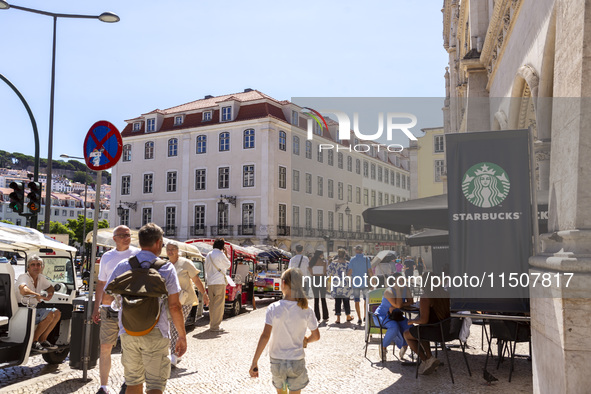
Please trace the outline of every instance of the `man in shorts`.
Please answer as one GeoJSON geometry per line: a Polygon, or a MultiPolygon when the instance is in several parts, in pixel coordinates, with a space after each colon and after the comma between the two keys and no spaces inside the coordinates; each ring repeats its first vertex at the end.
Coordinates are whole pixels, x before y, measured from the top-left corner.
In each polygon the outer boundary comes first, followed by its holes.
{"type": "MultiPolygon", "coordinates": [[[[93,314],[93,320],[97,325],[100,320],[100,358],[99,362],[100,380],[101,385],[97,394],[109,393],[108,386],[108,380],[111,367],[111,354],[112,348],[116,345],[119,331],[118,322],[118,312],[111,307],[114,298],[110,295],[104,292],[106,282],[119,262],[129,258],[137,253],[139,249],[130,245],[131,241],[131,236],[130,229],[126,226],[121,225],[115,228],[113,232],[113,239],[116,245],[115,249],[110,250],[102,256],[99,270],[93,314]]],[[[125,393],[126,384],[124,382],[120,393],[125,393]]]]}
{"type": "MultiPolygon", "coordinates": [[[[34,255],[29,258],[27,265],[27,272],[19,276],[15,283],[17,302],[31,306],[36,306],[43,301],[50,301],[54,293],[54,288],[49,280],[42,274],[44,266],[43,262],[38,256],[34,255]]],[[[48,337],[61,318],[61,312],[55,308],[46,308],[39,305],[36,309],[36,316],[35,321],[36,327],[33,336],[33,341],[32,350],[38,353],[46,353],[50,350],[55,350],[59,348],[48,341],[48,337]]]]}
{"type": "Polygon", "coordinates": [[[371,276],[372,276],[371,265],[368,257],[364,256],[363,252],[363,248],[360,244],[355,247],[356,255],[350,260],[348,268],[347,275],[351,277],[351,280],[355,305],[355,309],[358,316],[358,324],[362,324],[362,319],[365,320],[360,311],[360,301],[361,295],[363,295],[364,303],[364,315],[367,307],[368,289],[371,276]]]}

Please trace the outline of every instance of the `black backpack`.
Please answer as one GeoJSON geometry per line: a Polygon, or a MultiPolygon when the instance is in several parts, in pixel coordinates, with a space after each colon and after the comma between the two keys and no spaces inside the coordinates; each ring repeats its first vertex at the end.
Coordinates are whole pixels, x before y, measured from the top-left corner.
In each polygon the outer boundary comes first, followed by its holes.
{"type": "Polygon", "coordinates": [[[132,269],[116,277],[104,290],[109,294],[117,294],[121,295],[121,319],[123,327],[128,334],[134,336],[142,336],[148,334],[154,328],[158,321],[161,313],[160,300],[167,297],[168,293],[164,279],[158,271],[167,262],[158,258],[152,262],[149,268],[142,268],[141,264],[135,256],[128,259],[132,269]]]}

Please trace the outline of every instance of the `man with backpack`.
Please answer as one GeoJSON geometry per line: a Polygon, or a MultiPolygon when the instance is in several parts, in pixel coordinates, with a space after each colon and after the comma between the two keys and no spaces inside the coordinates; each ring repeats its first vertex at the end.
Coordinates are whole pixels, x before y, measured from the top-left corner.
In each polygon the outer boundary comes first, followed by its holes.
{"type": "Polygon", "coordinates": [[[310,283],[311,279],[309,272],[309,261],[308,257],[303,254],[303,245],[297,245],[295,249],[296,249],[296,255],[291,258],[289,263],[288,268],[299,268],[302,272],[303,283],[304,293],[307,298],[310,283]],[[309,279],[303,279],[307,277],[309,279]]]}
{"type": "Polygon", "coordinates": [[[139,230],[138,235],[141,250],[134,256],[119,263],[109,278],[105,291],[121,296],[121,308],[119,312],[119,331],[122,348],[122,361],[128,394],[142,393],[145,381],[147,393],[162,393],[170,376],[171,365],[169,356],[170,330],[166,306],[179,335],[176,346],[176,353],[180,358],[186,351],[187,345],[182,308],[179,298],[180,286],[174,265],[158,258],[163,246],[163,230],[154,223],[148,223],[139,230]]]}

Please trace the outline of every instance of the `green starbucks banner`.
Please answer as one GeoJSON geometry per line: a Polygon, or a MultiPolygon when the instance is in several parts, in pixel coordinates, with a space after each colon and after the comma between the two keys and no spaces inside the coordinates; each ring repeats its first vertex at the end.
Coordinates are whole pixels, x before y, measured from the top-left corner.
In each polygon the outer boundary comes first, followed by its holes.
{"type": "Polygon", "coordinates": [[[453,310],[479,310],[493,312],[521,312],[529,310],[528,293],[528,261],[532,248],[532,230],[529,146],[528,130],[505,131],[446,134],[450,261],[449,284],[453,310]]]}

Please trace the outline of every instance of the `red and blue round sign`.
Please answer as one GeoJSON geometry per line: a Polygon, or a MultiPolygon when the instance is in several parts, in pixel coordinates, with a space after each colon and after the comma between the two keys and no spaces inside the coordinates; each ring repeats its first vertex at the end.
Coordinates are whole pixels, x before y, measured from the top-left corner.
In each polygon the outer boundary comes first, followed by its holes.
{"type": "Polygon", "coordinates": [[[97,121],[89,130],[85,139],[83,148],[86,165],[91,169],[96,171],[108,169],[114,166],[119,160],[121,156],[123,144],[121,136],[118,130],[114,125],[107,121],[97,121]]]}

